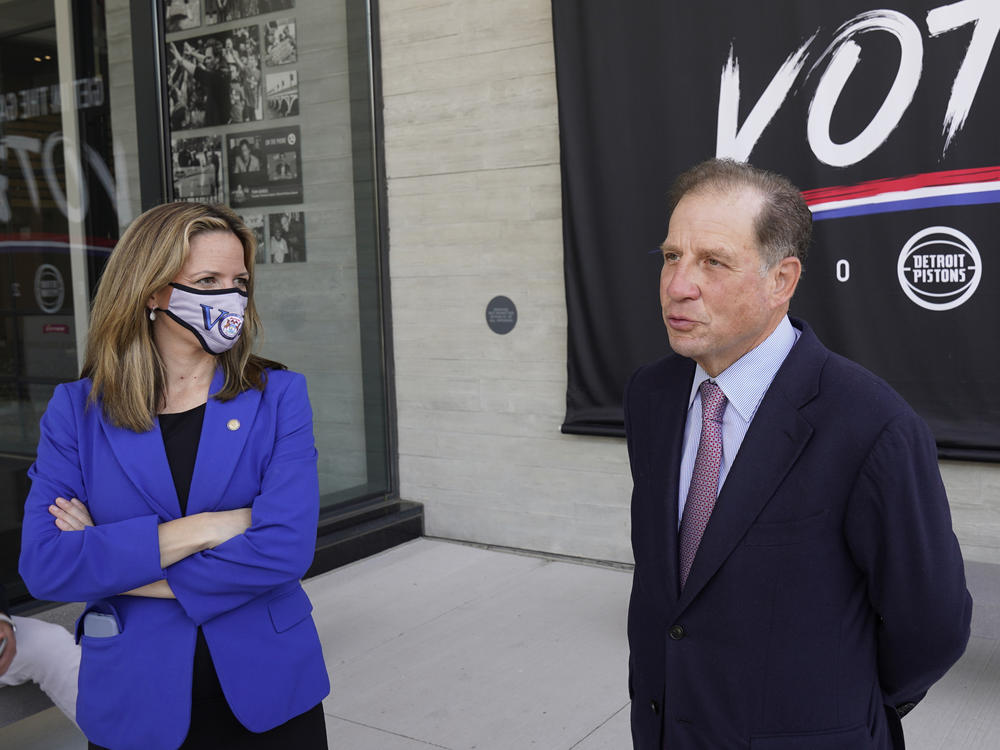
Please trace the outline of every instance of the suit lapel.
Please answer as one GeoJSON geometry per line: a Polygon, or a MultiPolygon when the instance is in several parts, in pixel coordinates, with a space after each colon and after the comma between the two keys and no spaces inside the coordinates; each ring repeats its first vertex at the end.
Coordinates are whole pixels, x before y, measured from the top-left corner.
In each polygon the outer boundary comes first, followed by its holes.
{"type": "MultiPolygon", "coordinates": [[[[242,455],[256,415],[262,392],[251,388],[230,401],[220,402],[210,395],[206,404],[205,414],[192,479],[188,504],[188,514],[218,509],[233,473],[242,455]]],[[[219,368],[214,376],[209,394],[218,393],[224,382],[224,372],[219,368]]]]}
{"type": "Polygon", "coordinates": [[[707,526],[678,605],[678,614],[693,600],[734,550],[794,465],[813,433],[813,428],[799,412],[800,408],[819,393],[819,373],[828,354],[805,324],[794,321],[804,332],[786,359],[766,394],[753,420],[730,470],[707,526]]]}
{"type": "Polygon", "coordinates": [[[651,396],[650,410],[644,417],[647,422],[647,434],[651,436],[647,458],[650,472],[650,497],[654,500],[647,509],[647,519],[659,533],[665,543],[656,546],[653,562],[656,570],[663,571],[663,577],[656,576],[655,580],[662,582],[661,598],[667,610],[675,605],[679,592],[679,575],[677,527],[680,460],[689,393],[694,372],[694,363],[690,362],[651,396]]]}
{"type": "Polygon", "coordinates": [[[99,417],[103,431],[118,462],[145,502],[165,521],[180,517],[180,507],[165,451],[158,422],[155,418],[151,429],[141,434],[106,423],[103,413],[99,417]]]}

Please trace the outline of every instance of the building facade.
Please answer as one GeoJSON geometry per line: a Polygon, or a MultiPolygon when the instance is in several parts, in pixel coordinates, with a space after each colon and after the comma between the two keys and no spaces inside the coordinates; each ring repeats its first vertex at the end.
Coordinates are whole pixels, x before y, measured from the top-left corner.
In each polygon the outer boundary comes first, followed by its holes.
{"type": "MultiPolygon", "coordinates": [[[[550,0],[323,0],[197,0],[166,2],[0,0],[0,500],[0,579],[15,586],[20,516],[41,413],[56,383],[76,377],[86,335],[88,308],[100,270],[123,227],[144,208],[167,199],[220,200],[235,208],[259,236],[257,300],[266,328],[261,352],[307,374],[314,410],[323,502],[317,554],[318,570],[419,533],[421,516],[428,535],[628,564],[630,483],[624,440],[560,434],[566,391],[566,337],[558,115],[550,0]],[[486,324],[486,307],[498,295],[512,300],[518,312],[513,330],[499,335],[486,324]]],[[[942,462],[956,527],[966,558],[1000,563],[1000,469],[991,464],[942,462]]],[[[650,278],[648,299],[634,301],[658,318],[657,279],[650,278]]]]}

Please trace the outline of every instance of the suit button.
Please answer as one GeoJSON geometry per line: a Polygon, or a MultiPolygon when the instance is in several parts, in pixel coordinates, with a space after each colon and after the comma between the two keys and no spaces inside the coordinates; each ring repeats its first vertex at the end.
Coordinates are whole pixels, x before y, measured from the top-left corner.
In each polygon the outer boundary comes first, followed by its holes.
{"type": "Polygon", "coordinates": [[[660,706],[655,700],[651,700],[650,705],[651,710],[655,715],[659,715],[660,711],[660,706]]]}
{"type": "Polygon", "coordinates": [[[686,634],[685,630],[682,626],[678,625],[674,625],[669,629],[668,633],[670,638],[674,640],[680,640],[684,638],[686,634]]]}

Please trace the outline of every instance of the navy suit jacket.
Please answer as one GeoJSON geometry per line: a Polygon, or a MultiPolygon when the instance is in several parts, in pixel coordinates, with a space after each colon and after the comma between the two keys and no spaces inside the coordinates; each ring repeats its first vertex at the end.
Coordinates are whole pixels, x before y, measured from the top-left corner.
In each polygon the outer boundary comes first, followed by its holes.
{"type": "MultiPolygon", "coordinates": [[[[188,557],[165,569],[160,568],[157,525],[181,514],[158,425],[141,434],[107,423],[99,406],[86,406],[91,383],[84,380],[58,386],[42,419],[37,460],[28,473],[33,483],[25,507],[20,573],[34,597],[59,601],[87,601],[87,608],[115,615],[121,634],[100,639],[76,633],[83,648],[76,719],[90,740],[116,750],[169,750],[180,746],[189,727],[193,658],[197,627],[202,626],[224,693],[237,718],[252,731],[265,731],[318,704],[330,689],[309,599],[299,582],[313,559],[318,515],[318,483],[311,411],[303,376],[286,371],[271,371],[264,391],[250,390],[227,402],[208,400],[188,502],[188,514],[252,506],[252,524],[245,532],[212,549],[188,557]],[[78,498],[87,505],[96,525],[83,531],[61,532],[46,509],[57,496],[78,498]],[[165,577],[177,599],[159,599],[118,594],[165,577]]],[[[211,393],[222,387],[221,370],[212,382],[211,393]]]]}
{"type": "Polygon", "coordinates": [[[926,425],[888,385],[859,366],[827,350],[803,322],[792,321],[802,332],[764,397],[724,483],[682,594],[678,586],[677,498],[682,439],[695,364],[674,354],[636,371],[625,390],[625,421],[633,482],[632,537],[635,565],[628,623],[633,742],[636,750],[799,750],[885,750],[903,747],[897,708],[914,702],[962,655],[970,633],[971,599],[966,589],[963,564],[938,468],[935,443],[926,425]]]}

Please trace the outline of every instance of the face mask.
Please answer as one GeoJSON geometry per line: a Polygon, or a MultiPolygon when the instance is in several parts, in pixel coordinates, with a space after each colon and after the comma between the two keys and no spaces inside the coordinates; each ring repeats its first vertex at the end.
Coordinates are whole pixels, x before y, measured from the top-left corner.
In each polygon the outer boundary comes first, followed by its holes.
{"type": "Polygon", "coordinates": [[[193,333],[207,352],[216,355],[224,353],[235,344],[241,333],[244,322],[244,315],[248,300],[247,292],[236,288],[223,290],[199,290],[172,283],[173,289],[166,314],[193,333]]]}

